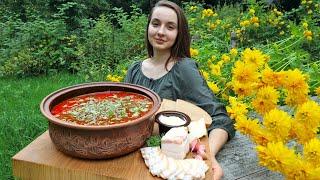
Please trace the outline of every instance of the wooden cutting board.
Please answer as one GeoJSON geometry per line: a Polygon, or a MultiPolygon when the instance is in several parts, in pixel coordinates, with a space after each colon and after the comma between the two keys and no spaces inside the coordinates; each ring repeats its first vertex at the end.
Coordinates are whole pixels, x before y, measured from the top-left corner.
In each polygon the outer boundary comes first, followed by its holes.
{"type": "MultiPolygon", "coordinates": [[[[47,131],[19,152],[12,158],[13,164],[13,175],[22,179],[43,180],[43,179],[50,180],[64,179],[73,180],[82,180],[119,179],[161,179],[152,176],[143,160],[143,159],[139,149],[129,154],[116,158],[104,160],[88,160],[70,157],[57,150],[50,138],[48,131],[47,131]]],[[[196,108],[186,102],[183,102],[185,108],[181,108],[194,120],[195,120],[201,117],[207,117],[207,114],[202,109],[196,108]],[[189,109],[189,113],[185,110],[189,109]]],[[[169,100],[165,100],[160,110],[179,110],[181,104],[177,102],[169,102],[169,100]],[[174,104],[175,109],[171,109],[174,104]]],[[[206,147],[208,155],[210,154],[209,150],[208,137],[202,137],[201,141],[206,147]]],[[[210,167],[206,174],[206,179],[212,179],[213,172],[210,167]]],[[[211,167],[211,157],[209,156],[209,159],[205,161],[208,166],[211,167]]]]}

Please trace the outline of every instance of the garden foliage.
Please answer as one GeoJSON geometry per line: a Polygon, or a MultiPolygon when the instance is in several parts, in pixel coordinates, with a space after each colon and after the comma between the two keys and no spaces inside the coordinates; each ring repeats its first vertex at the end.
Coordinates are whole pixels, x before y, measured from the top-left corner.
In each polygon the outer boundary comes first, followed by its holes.
{"type": "MultiPolygon", "coordinates": [[[[222,6],[224,1],[220,0],[217,4],[210,5],[201,3],[205,1],[181,3],[187,16],[192,37],[191,55],[198,63],[208,85],[217,96],[226,103],[228,112],[235,121],[237,130],[247,135],[256,143],[260,164],[283,174],[289,179],[319,179],[320,145],[319,139],[320,113],[319,106],[309,96],[320,96],[320,32],[319,23],[320,1],[302,0],[300,6],[286,8],[284,0],[272,5],[266,1],[246,0],[239,4],[236,0],[229,5],[222,6]],[[260,118],[249,117],[251,111],[257,112],[260,118]]],[[[24,77],[66,70],[73,73],[79,73],[87,79],[94,80],[122,81],[128,67],[133,61],[145,59],[147,54],[145,49],[144,40],[146,25],[146,16],[138,6],[148,9],[145,2],[132,0],[124,2],[125,8],[119,8],[116,1],[67,1],[48,0],[39,2],[23,1],[5,1],[0,6],[0,77],[11,76],[24,77]]]]}

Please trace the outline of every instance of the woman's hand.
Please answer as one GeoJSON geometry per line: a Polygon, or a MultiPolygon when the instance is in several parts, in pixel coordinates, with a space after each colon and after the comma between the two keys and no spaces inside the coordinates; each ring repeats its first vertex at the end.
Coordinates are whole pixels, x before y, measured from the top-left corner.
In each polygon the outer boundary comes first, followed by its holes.
{"type": "Polygon", "coordinates": [[[218,162],[215,157],[212,159],[212,166],[213,174],[213,178],[211,179],[216,180],[220,180],[223,176],[224,175],[223,170],[218,162]]]}

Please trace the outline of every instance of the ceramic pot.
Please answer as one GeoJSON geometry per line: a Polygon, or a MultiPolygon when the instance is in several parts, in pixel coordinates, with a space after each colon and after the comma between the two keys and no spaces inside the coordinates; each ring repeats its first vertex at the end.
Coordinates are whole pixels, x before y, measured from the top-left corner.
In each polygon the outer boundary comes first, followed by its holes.
{"type": "Polygon", "coordinates": [[[75,157],[91,159],[103,159],[116,157],[127,154],[138,149],[144,145],[146,140],[152,133],[154,122],[154,115],[160,107],[161,103],[161,99],[156,93],[149,89],[141,86],[124,83],[102,82],[91,83],[81,84],[61,89],[54,92],[44,98],[40,105],[40,109],[42,113],[47,119],[49,123],[49,133],[52,141],[55,145],[57,149],[66,154],[75,157]],[[150,98],[153,102],[153,106],[151,110],[143,116],[132,121],[120,124],[99,126],[91,126],[72,124],[57,118],[51,114],[51,109],[56,105],[65,100],[81,95],[98,92],[104,92],[106,91],[121,91],[132,92],[144,95],[150,98]]]}

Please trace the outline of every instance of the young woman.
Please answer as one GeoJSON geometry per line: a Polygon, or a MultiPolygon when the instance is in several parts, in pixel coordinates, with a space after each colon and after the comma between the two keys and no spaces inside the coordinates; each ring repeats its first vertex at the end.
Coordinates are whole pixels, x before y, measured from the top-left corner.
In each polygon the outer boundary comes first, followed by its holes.
{"type": "Polygon", "coordinates": [[[220,179],[223,175],[223,171],[215,157],[218,152],[227,141],[233,137],[235,132],[233,122],[228,116],[224,106],[218,100],[214,95],[199,72],[196,62],[190,59],[190,35],[186,18],[180,7],[174,3],[169,1],[159,1],[152,10],[148,18],[148,23],[146,31],[146,41],[149,58],[142,61],[134,63],[128,70],[125,82],[141,85],[151,89],[157,93],[162,98],[173,100],[181,99],[195,104],[203,109],[211,115],[213,121],[211,125],[208,129],[209,133],[209,143],[213,162],[212,166],[214,173],[213,179],[220,179]]]}

